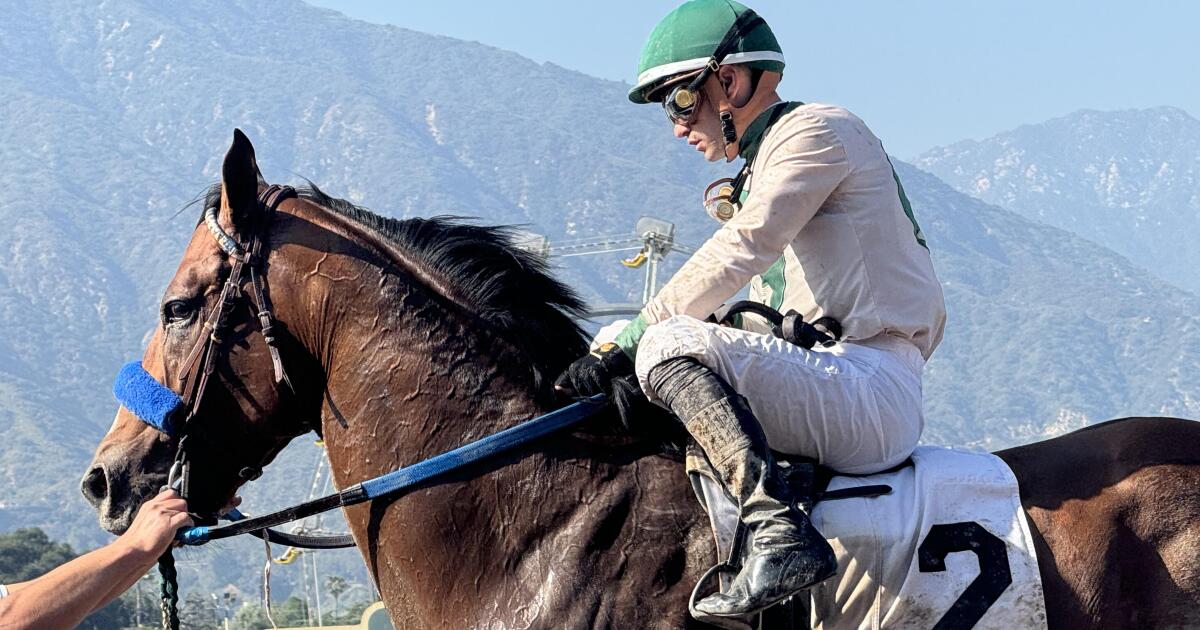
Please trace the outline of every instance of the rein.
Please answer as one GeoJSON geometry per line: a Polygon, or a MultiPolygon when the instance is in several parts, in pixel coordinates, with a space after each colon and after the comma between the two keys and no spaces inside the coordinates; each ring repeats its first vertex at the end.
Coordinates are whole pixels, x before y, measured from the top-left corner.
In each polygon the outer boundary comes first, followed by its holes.
{"type": "MultiPolygon", "coordinates": [[[[247,518],[235,509],[223,516],[233,523],[221,526],[199,526],[179,532],[175,538],[184,545],[200,545],[209,541],[242,534],[266,535],[269,541],[305,548],[336,548],[354,546],[348,536],[317,537],[282,533],[268,528],[341,507],[407,492],[427,482],[534,441],[549,434],[578,424],[603,409],[608,401],[606,395],[598,394],[451,450],[354,485],[344,490],[259,517],[247,518]]],[[[182,399],[144,370],[139,361],[132,361],[122,368],[114,385],[114,394],[120,403],[147,424],[171,436],[173,426],[170,420],[183,404],[182,399]]]]}
{"type": "Polygon", "coordinates": [[[183,545],[199,545],[210,541],[242,534],[260,532],[268,528],[345,506],[349,506],[384,497],[400,496],[426,483],[536,440],[549,434],[578,424],[601,410],[607,403],[607,396],[601,394],[582,400],[454,449],[357,484],[339,492],[269,514],[216,527],[200,526],[181,531],[176,537],[183,545]]]}

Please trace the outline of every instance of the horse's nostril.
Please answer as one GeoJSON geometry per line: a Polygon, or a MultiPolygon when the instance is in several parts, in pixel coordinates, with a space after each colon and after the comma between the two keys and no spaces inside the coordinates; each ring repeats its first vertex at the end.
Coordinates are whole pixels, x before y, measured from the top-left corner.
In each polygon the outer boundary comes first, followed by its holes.
{"type": "Polygon", "coordinates": [[[87,472],[81,483],[81,491],[90,503],[95,507],[105,500],[108,494],[108,483],[106,474],[102,466],[97,465],[87,472]]]}

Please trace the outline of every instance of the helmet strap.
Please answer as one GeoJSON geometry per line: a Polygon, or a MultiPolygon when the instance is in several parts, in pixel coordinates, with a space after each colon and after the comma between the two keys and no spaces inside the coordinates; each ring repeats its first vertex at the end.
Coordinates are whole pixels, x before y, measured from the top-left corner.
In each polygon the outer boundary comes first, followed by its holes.
{"type": "Polygon", "coordinates": [[[701,88],[705,91],[706,95],[705,101],[710,103],[719,120],[721,129],[722,149],[727,161],[732,161],[737,155],[738,128],[735,121],[735,109],[729,101],[724,89],[714,71],[708,78],[701,88]]]}
{"type": "Polygon", "coordinates": [[[722,109],[719,114],[723,138],[726,145],[731,145],[736,143],[738,138],[737,130],[734,121],[733,111],[728,109],[722,109]]]}
{"type": "Polygon", "coordinates": [[[707,85],[709,101],[714,102],[720,121],[726,160],[733,161],[739,154],[739,142],[741,135],[757,115],[767,108],[774,97],[776,89],[781,79],[781,73],[767,71],[762,74],[754,91],[745,104],[740,107],[734,107],[729,101],[719,81],[715,81],[716,86],[707,85]],[[715,95],[712,87],[718,91],[715,95]]]}

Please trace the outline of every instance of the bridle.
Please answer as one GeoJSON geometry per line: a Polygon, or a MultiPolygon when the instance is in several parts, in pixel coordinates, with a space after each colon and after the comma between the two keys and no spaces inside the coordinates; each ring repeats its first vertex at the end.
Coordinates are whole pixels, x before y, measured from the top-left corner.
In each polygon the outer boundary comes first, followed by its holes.
{"type": "MultiPolygon", "coordinates": [[[[267,232],[280,202],[298,195],[292,187],[272,185],[258,196],[259,218],[244,246],[226,233],[218,224],[216,207],[206,208],[204,221],[214,238],[233,263],[217,303],[203,325],[201,335],[181,365],[180,394],[162,384],[136,361],[124,365],[112,388],[118,401],[138,418],[168,436],[180,438],[168,478],[168,485],[176,488],[184,499],[189,498],[191,467],[187,442],[193,432],[210,379],[223,349],[229,311],[242,294],[242,286],[248,282],[251,289],[250,301],[255,305],[260,328],[270,352],[277,387],[295,393],[283,366],[275,331],[276,323],[269,304],[264,252],[268,246],[267,232]]],[[[255,518],[247,518],[235,509],[223,516],[235,522],[214,528],[214,518],[178,534],[177,541],[191,545],[247,533],[275,542],[306,548],[341,548],[355,545],[350,535],[317,536],[279,532],[268,528],[326,511],[387,496],[396,496],[453,472],[582,422],[607,406],[606,396],[597,394],[441,454],[360,482],[341,491],[255,518]]],[[[262,465],[243,467],[238,476],[251,481],[261,475],[262,465]]]]}
{"type": "MultiPolygon", "coordinates": [[[[168,486],[177,489],[184,500],[190,498],[191,463],[186,446],[196,417],[200,411],[210,379],[215,371],[229,327],[229,313],[243,293],[242,286],[248,282],[250,286],[249,302],[255,307],[261,333],[268,348],[273,366],[276,386],[294,394],[294,388],[284,368],[275,331],[275,319],[269,302],[266,278],[266,259],[263,253],[267,248],[267,237],[276,209],[284,200],[297,196],[295,189],[289,186],[271,185],[258,196],[258,219],[244,246],[223,230],[218,221],[216,205],[205,208],[204,222],[219,246],[231,262],[231,269],[216,304],[203,324],[201,335],[181,365],[180,374],[181,405],[175,413],[180,414],[179,439],[175,458],[168,475],[168,486]]],[[[243,467],[238,474],[243,480],[250,481],[261,476],[262,465],[243,467]]]]}
{"type": "MultiPolygon", "coordinates": [[[[191,463],[187,446],[229,327],[228,316],[248,281],[251,291],[249,301],[255,306],[262,334],[270,352],[277,387],[296,393],[283,367],[275,331],[276,322],[269,303],[264,252],[270,225],[280,202],[298,195],[292,187],[272,185],[258,196],[258,220],[243,246],[220,227],[215,206],[206,207],[204,221],[211,234],[233,263],[217,303],[203,324],[201,335],[181,365],[180,394],[160,383],[136,361],[124,365],[114,384],[114,394],[122,405],[144,422],[170,437],[179,437],[175,458],[168,475],[168,485],[177,489],[185,500],[190,496],[191,463]]],[[[322,549],[349,547],[355,544],[350,534],[323,536],[279,532],[269,528],[337,508],[357,504],[387,496],[395,497],[475,464],[583,422],[608,405],[605,395],[597,395],[574,403],[438,455],[355,484],[336,493],[251,519],[233,509],[223,517],[235,522],[213,528],[214,519],[177,533],[176,540],[185,545],[200,545],[212,540],[245,534],[295,547],[322,549]]],[[[176,574],[170,548],[159,558],[159,570],[163,577],[163,628],[178,628],[176,574]]],[[[261,475],[261,466],[243,467],[238,476],[251,481],[261,475]]]]}
{"type": "MultiPolygon", "coordinates": [[[[184,500],[191,499],[191,459],[188,444],[218,359],[222,354],[230,326],[229,315],[247,283],[251,286],[248,300],[255,308],[261,332],[270,354],[277,387],[294,394],[294,388],[284,368],[275,332],[276,322],[268,297],[266,262],[267,236],[276,210],[284,200],[298,196],[294,188],[272,184],[257,197],[257,220],[245,244],[240,243],[220,228],[215,204],[205,208],[204,223],[232,264],[216,304],[202,325],[199,337],[181,365],[179,383],[181,395],[161,384],[136,361],[123,367],[114,386],[114,393],[122,404],[146,423],[172,438],[178,438],[174,460],[169,470],[167,485],[177,490],[184,500]]],[[[178,592],[177,575],[171,550],[167,549],[158,560],[162,583],[163,628],[171,630],[179,627],[177,608],[178,592]]],[[[334,548],[354,546],[350,535],[328,536],[310,536],[302,534],[285,534],[262,527],[249,531],[265,540],[312,548],[334,548]]],[[[243,467],[237,475],[245,481],[256,479],[263,471],[261,465],[243,467]]],[[[202,524],[215,524],[217,518],[194,516],[194,520],[202,524]]],[[[245,519],[235,509],[225,516],[234,520],[245,519]]]]}
{"type": "MultiPolygon", "coordinates": [[[[174,460],[169,470],[167,484],[187,500],[191,498],[192,465],[188,444],[197,428],[197,419],[212,376],[215,372],[230,328],[229,314],[244,292],[242,287],[248,283],[250,287],[249,301],[255,309],[262,335],[270,353],[277,387],[285,393],[294,394],[294,387],[284,368],[276,332],[276,321],[269,300],[266,269],[267,236],[277,208],[284,200],[298,196],[296,190],[290,186],[271,185],[258,196],[258,219],[245,244],[239,243],[220,227],[215,204],[205,209],[204,222],[218,245],[231,261],[231,268],[216,304],[202,325],[200,336],[181,365],[179,383],[180,394],[162,384],[136,361],[126,364],[119,373],[113,388],[117,400],[142,421],[169,437],[178,439],[174,460]]],[[[262,527],[243,531],[271,541],[297,547],[322,549],[350,547],[355,544],[348,534],[318,536],[299,533],[285,533],[262,527]]],[[[248,523],[240,512],[232,510],[224,515],[193,515],[193,520],[202,525],[215,525],[218,516],[243,523],[248,523]]],[[[238,477],[245,481],[252,481],[261,475],[265,461],[239,469],[238,477]]]]}

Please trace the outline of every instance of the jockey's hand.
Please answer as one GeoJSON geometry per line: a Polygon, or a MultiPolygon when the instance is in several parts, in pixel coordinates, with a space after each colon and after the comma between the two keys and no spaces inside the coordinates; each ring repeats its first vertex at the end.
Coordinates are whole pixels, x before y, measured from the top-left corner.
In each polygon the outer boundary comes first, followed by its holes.
{"type": "Polygon", "coordinates": [[[632,374],[613,378],[610,399],[617,409],[619,417],[626,430],[635,431],[635,420],[644,421],[650,414],[653,407],[642,390],[636,376],[632,374]]]}
{"type": "Polygon", "coordinates": [[[598,394],[612,394],[614,379],[634,375],[634,363],[616,343],[605,343],[596,350],[575,361],[560,375],[555,384],[556,391],[562,394],[588,397],[598,394]]]}

